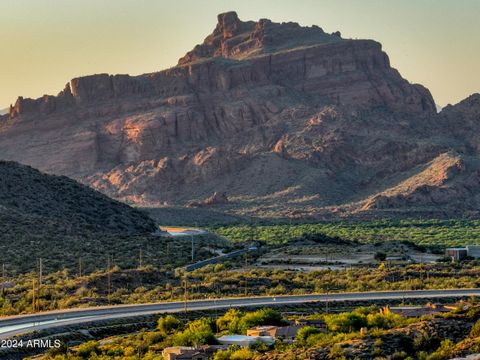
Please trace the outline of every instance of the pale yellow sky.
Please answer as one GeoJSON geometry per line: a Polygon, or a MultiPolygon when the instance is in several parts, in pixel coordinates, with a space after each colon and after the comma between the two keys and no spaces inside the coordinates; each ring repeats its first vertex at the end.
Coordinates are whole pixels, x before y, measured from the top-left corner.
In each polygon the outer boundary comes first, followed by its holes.
{"type": "Polygon", "coordinates": [[[183,54],[205,38],[214,29],[217,13],[235,9],[242,20],[255,20],[268,17],[274,21],[294,21],[304,25],[318,25],[328,32],[340,30],[343,37],[360,38],[371,38],[381,42],[389,55],[392,63],[409,81],[423,84],[429,88],[438,104],[454,103],[475,92],[480,92],[480,21],[480,1],[474,0],[227,0],[180,0],[174,1],[145,0],[0,0],[0,42],[3,49],[0,59],[0,109],[14,102],[17,96],[36,97],[46,94],[57,94],[71,78],[101,72],[138,74],[161,70],[174,65],[183,54]]]}

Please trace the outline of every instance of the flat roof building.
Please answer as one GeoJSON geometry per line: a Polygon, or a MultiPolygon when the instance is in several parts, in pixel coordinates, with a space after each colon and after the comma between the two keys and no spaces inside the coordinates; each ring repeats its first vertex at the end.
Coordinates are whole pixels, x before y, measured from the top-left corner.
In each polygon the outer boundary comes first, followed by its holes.
{"type": "Polygon", "coordinates": [[[293,340],[297,334],[299,329],[303,327],[298,325],[290,325],[288,326],[257,326],[247,330],[247,336],[269,336],[277,338],[281,338],[287,340],[293,340]]]}
{"type": "Polygon", "coordinates": [[[478,258],[480,258],[480,245],[468,245],[466,246],[467,252],[469,257],[478,258]]]}
{"type": "Polygon", "coordinates": [[[163,350],[162,354],[164,360],[208,360],[213,354],[217,349],[214,347],[207,345],[203,346],[195,347],[179,346],[168,347],[163,350]]]}
{"type": "Polygon", "coordinates": [[[465,259],[468,255],[468,253],[467,248],[447,248],[445,252],[445,255],[452,258],[452,260],[457,261],[459,261],[465,259]]]}

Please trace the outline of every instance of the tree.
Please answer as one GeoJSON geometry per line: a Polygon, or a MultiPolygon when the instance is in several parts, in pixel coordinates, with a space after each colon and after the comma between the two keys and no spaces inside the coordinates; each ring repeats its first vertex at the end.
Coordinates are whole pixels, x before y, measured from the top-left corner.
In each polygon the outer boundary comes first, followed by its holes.
{"type": "Polygon", "coordinates": [[[256,326],[267,325],[283,325],[284,323],[282,317],[280,313],[274,310],[266,308],[267,309],[261,309],[257,311],[247,313],[240,319],[238,327],[241,332],[245,332],[252,327],[256,326]]]}
{"type": "Polygon", "coordinates": [[[218,330],[222,331],[226,331],[230,333],[237,333],[239,328],[238,327],[240,320],[243,315],[241,311],[234,308],[231,308],[222,316],[218,318],[216,322],[218,330]]]}
{"type": "Polygon", "coordinates": [[[173,337],[173,344],[177,346],[194,346],[208,344],[213,343],[215,340],[214,334],[212,328],[213,323],[212,319],[208,318],[201,318],[189,323],[186,329],[182,332],[176,333],[173,337]]]}

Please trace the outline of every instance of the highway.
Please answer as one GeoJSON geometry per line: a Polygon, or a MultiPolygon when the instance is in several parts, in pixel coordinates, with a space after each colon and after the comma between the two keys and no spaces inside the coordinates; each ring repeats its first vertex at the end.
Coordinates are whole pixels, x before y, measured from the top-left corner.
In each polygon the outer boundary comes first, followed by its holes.
{"type": "MultiPolygon", "coordinates": [[[[8,338],[12,336],[31,332],[35,330],[50,329],[63,326],[117,319],[160,313],[171,313],[184,311],[185,302],[163,302],[159,303],[122,305],[52,311],[33,314],[4,317],[0,317],[0,339],[8,338]]],[[[267,306],[310,303],[315,302],[340,301],[396,300],[421,299],[433,300],[441,298],[459,298],[475,296],[480,296],[480,289],[451,289],[447,290],[385,291],[340,293],[284,296],[230,298],[199,300],[188,301],[188,310],[200,310],[223,309],[232,307],[267,306]]]]}

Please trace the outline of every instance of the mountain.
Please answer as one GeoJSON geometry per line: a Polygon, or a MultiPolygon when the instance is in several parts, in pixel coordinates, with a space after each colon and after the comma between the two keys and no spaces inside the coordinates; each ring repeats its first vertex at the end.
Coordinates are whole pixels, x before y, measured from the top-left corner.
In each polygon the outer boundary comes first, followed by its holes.
{"type": "Polygon", "coordinates": [[[9,113],[9,108],[4,108],[6,109],[0,109],[0,115],[4,115],[9,113]]]}
{"type": "Polygon", "coordinates": [[[479,150],[474,135],[478,125],[476,95],[467,104],[448,106],[438,115],[430,92],[424,86],[409,83],[391,66],[387,55],[377,41],[344,39],[338,31],[329,35],[318,26],[302,27],[295,23],[274,23],[269,20],[241,21],[235,12],[220,14],[213,33],[179,60],[178,65],[163,71],[137,76],[101,74],[72,79],[58,95],[32,99],[18,98],[8,115],[2,118],[0,128],[0,154],[4,158],[35,166],[46,172],[70,176],[120,200],[145,205],[171,205],[206,204],[232,213],[262,216],[317,217],[329,216],[442,215],[473,215],[479,208],[475,183],[479,150]],[[226,195],[221,203],[205,201],[214,193],[226,195]]]}
{"type": "Polygon", "coordinates": [[[46,175],[30,167],[11,162],[0,161],[0,212],[12,214],[17,213],[24,217],[33,217],[42,219],[46,222],[56,222],[60,227],[65,226],[76,231],[83,228],[96,232],[103,232],[115,234],[144,234],[154,232],[156,227],[153,221],[144,213],[118,201],[113,200],[102,194],[90,188],[64,176],[46,175]]]}
{"type": "Polygon", "coordinates": [[[131,253],[132,244],[143,244],[156,229],[156,225],[146,214],[127,205],[111,199],[100,193],[75,181],[62,176],[46,175],[30,167],[11,162],[0,161],[0,261],[5,264],[9,272],[21,272],[34,270],[36,258],[43,258],[49,271],[60,270],[66,267],[76,269],[79,257],[83,258],[83,268],[92,270],[104,267],[106,254],[116,253],[117,260],[123,264],[136,257],[137,252],[131,253]]]}

